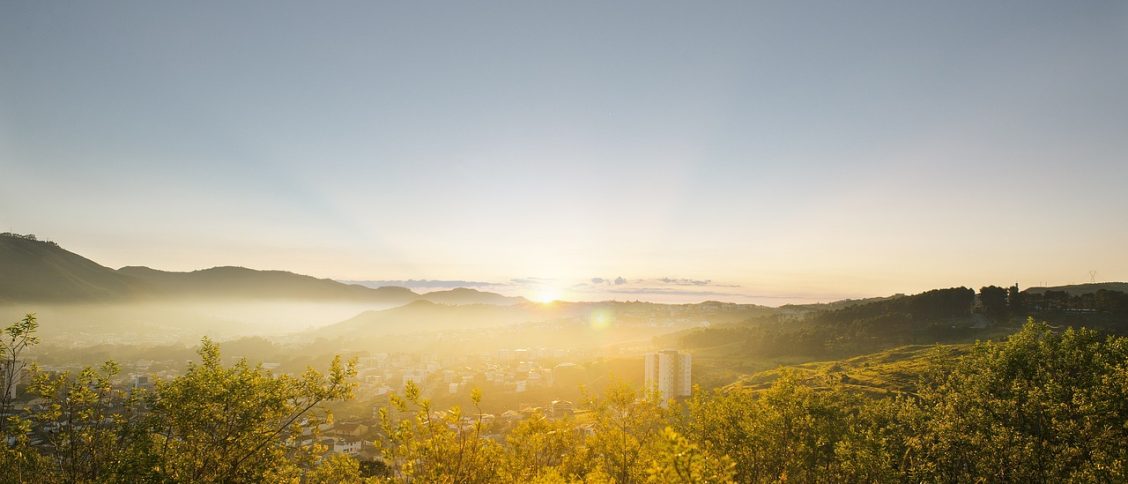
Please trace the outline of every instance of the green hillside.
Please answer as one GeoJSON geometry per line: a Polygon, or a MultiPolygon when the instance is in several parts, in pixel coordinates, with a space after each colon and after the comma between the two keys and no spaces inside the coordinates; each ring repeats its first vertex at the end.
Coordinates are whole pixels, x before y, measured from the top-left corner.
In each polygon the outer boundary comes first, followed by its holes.
{"type": "Polygon", "coordinates": [[[1104,282],[1100,283],[1090,283],[1058,286],[1046,287],[1031,287],[1022,292],[1033,294],[1043,294],[1050,291],[1057,291],[1064,292],[1072,296],[1094,293],[1100,290],[1104,290],[1124,292],[1128,292],[1128,282],[1104,282]]]}
{"type": "Polygon", "coordinates": [[[165,297],[192,298],[320,299],[356,300],[391,303],[405,303],[416,299],[420,296],[406,288],[394,287],[370,288],[357,285],[348,285],[328,279],[321,279],[284,271],[264,271],[229,266],[186,272],[167,272],[144,267],[124,267],[117,271],[150,285],[156,295],[165,297]]]}
{"type": "Polygon", "coordinates": [[[37,240],[33,235],[0,234],[0,301],[27,301],[80,302],[121,298],[147,294],[148,287],[133,278],[61,248],[53,242],[37,240]]]}
{"type": "Polygon", "coordinates": [[[909,345],[840,360],[820,361],[781,366],[742,377],[730,387],[767,390],[785,372],[793,372],[804,384],[817,388],[824,388],[834,385],[874,395],[915,392],[922,379],[940,363],[949,363],[967,354],[971,347],[970,343],[950,345],[909,345]]]}
{"type": "Polygon", "coordinates": [[[462,305],[469,304],[486,304],[507,305],[528,302],[524,297],[509,297],[494,293],[468,288],[456,288],[448,290],[428,292],[419,297],[435,303],[444,304],[462,305]]]}
{"type": "Polygon", "coordinates": [[[386,287],[372,288],[282,271],[249,269],[242,267],[219,267],[187,272],[172,272],[137,266],[129,266],[116,270],[106,267],[65,249],[53,242],[38,240],[33,236],[5,233],[0,235],[0,302],[21,303],[128,302],[175,299],[230,300],[239,299],[331,301],[357,302],[399,305],[418,300],[430,300],[447,304],[514,304],[525,300],[469,289],[457,289],[420,295],[404,287],[386,287]]]}

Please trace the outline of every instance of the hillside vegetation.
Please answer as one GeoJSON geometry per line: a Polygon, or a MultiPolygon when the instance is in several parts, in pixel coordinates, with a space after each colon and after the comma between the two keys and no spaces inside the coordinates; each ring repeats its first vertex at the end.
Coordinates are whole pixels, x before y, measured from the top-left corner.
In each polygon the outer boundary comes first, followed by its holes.
{"type": "Polygon", "coordinates": [[[40,241],[33,236],[23,236],[5,233],[0,235],[0,302],[11,301],[46,301],[69,302],[111,299],[143,295],[146,291],[142,283],[78,255],[65,250],[52,242],[40,241]]]}
{"type": "Polygon", "coordinates": [[[1095,293],[1101,290],[1124,292],[1128,292],[1128,282],[1102,282],[1100,283],[1091,283],[1061,286],[1039,287],[1033,287],[1027,288],[1024,292],[1031,294],[1042,294],[1048,292],[1055,291],[1064,292],[1072,296],[1076,296],[1095,293]]]}
{"type": "MultiPolygon", "coordinates": [[[[651,395],[641,395],[627,387],[613,387],[581,404],[574,417],[552,418],[537,414],[510,426],[488,418],[477,408],[491,396],[472,391],[470,408],[438,409],[410,383],[380,411],[379,460],[362,462],[346,454],[335,454],[303,434],[328,416],[322,403],[351,398],[352,367],[335,360],[326,376],[311,370],[301,377],[277,376],[243,362],[222,366],[218,346],[206,341],[188,372],[147,390],[122,391],[111,386],[115,364],[71,374],[37,374],[28,391],[42,400],[13,414],[0,429],[11,444],[0,446],[0,481],[23,482],[507,482],[1061,482],[1125,482],[1128,473],[1128,339],[1085,329],[1057,331],[1033,320],[1003,341],[935,348],[907,347],[843,361],[774,371],[664,407],[651,395]]],[[[16,340],[35,332],[33,317],[8,328],[16,340]]]]}
{"type": "Polygon", "coordinates": [[[728,388],[762,390],[770,387],[780,378],[787,375],[813,388],[840,388],[874,396],[892,395],[917,392],[921,382],[940,364],[961,359],[975,347],[971,344],[956,344],[952,345],[909,345],[840,360],[819,361],[785,365],[741,377],[728,388]]]}
{"type": "Polygon", "coordinates": [[[815,305],[804,311],[780,312],[731,324],[690,330],[664,337],[660,342],[714,357],[753,357],[764,358],[799,356],[815,359],[842,358],[904,345],[965,342],[1003,336],[1013,331],[1030,316],[1059,325],[1073,326],[1088,325],[1119,333],[1128,332],[1128,294],[1103,289],[1074,295],[1061,291],[1034,293],[1020,292],[1017,287],[1006,288],[988,286],[976,291],[964,287],[926,291],[919,294],[822,307],[815,305]]]}

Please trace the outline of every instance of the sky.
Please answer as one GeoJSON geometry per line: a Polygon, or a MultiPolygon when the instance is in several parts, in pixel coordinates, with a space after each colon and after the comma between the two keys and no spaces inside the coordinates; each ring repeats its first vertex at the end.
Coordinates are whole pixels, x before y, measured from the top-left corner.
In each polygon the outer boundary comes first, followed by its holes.
{"type": "Polygon", "coordinates": [[[940,287],[1018,283],[1022,286],[1086,282],[1128,279],[1128,3],[1122,1],[776,2],[547,2],[506,2],[146,2],[0,2],[0,230],[38,234],[105,265],[190,270],[225,265],[284,270],[341,280],[405,282],[428,288],[459,281],[523,295],[551,293],[570,299],[723,300],[772,304],[909,293],[940,287]]]}

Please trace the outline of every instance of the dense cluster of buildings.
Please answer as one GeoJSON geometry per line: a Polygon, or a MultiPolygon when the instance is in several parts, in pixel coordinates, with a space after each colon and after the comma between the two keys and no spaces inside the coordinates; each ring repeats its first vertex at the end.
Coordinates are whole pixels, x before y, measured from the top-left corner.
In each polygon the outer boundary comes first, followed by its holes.
{"type": "Polygon", "coordinates": [[[520,393],[539,387],[551,387],[555,385],[579,385],[581,379],[579,375],[580,367],[572,363],[555,363],[568,354],[562,350],[536,349],[502,349],[493,354],[461,357],[444,363],[436,356],[430,356],[400,353],[379,353],[358,359],[359,396],[373,398],[401,389],[410,382],[436,392],[454,394],[468,391],[471,386],[483,386],[520,393]]]}

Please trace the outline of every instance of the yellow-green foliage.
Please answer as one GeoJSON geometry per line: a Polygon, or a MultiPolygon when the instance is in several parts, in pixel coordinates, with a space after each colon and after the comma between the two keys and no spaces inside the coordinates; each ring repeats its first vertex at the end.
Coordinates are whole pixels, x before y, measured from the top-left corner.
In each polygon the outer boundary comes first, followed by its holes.
{"type": "Polygon", "coordinates": [[[108,384],[117,370],[114,365],[73,375],[40,375],[35,386],[47,405],[29,417],[41,426],[55,424],[47,445],[35,448],[28,443],[29,420],[14,418],[6,428],[13,444],[0,447],[1,482],[353,482],[381,480],[422,483],[863,482],[1126,482],[1128,470],[1128,338],[1107,337],[1089,330],[1056,331],[1032,321],[1007,340],[960,347],[906,347],[867,356],[773,371],[748,385],[697,393],[687,401],[664,409],[657,400],[619,385],[585,402],[583,418],[548,419],[536,413],[501,436],[486,423],[479,408],[482,395],[473,393],[473,410],[436,410],[412,383],[381,412],[383,465],[378,476],[364,477],[356,460],[295,443],[295,421],[320,401],[349,397],[351,371],[336,361],[327,377],[311,372],[300,378],[275,377],[242,362],[228,368],[219,364],[218,348],[205,341],[201,361],[180,378],[158,384],[152,394],[124,393],[108,384]]]}
{"type": "Polygon", "coordinates": [[[821,387],[837,386],[843,389],[856,391],[872,396],[894,395],[900,393],[914,393],[924,378],[937,367],[959,359],[970,351],[972,345],[909,345],[842,360],[801,363],[758,372],[742,378],[730,387],[762,390],[768,388],[784,373],[790,373],[808,386],[821,387]]]}
{"type": "Polygon", "coordinates": [[[26,416],[10,418],[4,437],[13,444],[0,446],[0,482],[296,482],[304,479],[313,482],[356,476],[352,466],[335,459],[320,460],[323,450],[314,445],[297,445],[299,419],[312,418],[314,423],[328,415],[313,411],[323,402],[351,397],[353,366],[335,359],[326,376],[311,369],[300,377],[276,376],[243,360],[230,367],[222,366],[218,346],[205,339],[199,353],[202,362],[191,365],[183,376],[167,381],[158,381],[153,390],[125,389],[110,384],[120,370],[111,361],[98,370],[87,368],[75,374],[38,372],[30,390],[44,403],[26,416]],[[39,428],[44,443],[34,447],[30,440],[32,427],[39,428]]]}
{"type": "MultiPolygon", "coordinates": [[[[384,459],[392,469],[392,477],[403,482],[437,483],[468,483],[491,482],[503,460],[500,446],[492,440],[482,438],[483,424],[481,411],[471,414],[471,422],[467,425],[460,408],[456,407],[444,412],[435,412],[429,400],[421,397],[419,389],[413,382],[408,382],[403,397],[392,395],[390,408],[380,409],[381,427],[386,439],[382,446],[384,459]]],[[[480,393],[475,391],[472,400],[476,407],[481,401],[480,393]]]]}
{"type": "MultiPolygon", "coordinates": [[[[495,482],[951,482],[984,481],[1039,482],[1124,482],[1128,453],[1128,339],[1107,337],[1085,330],[1054,333],[1047,325],[1030,323],[1008,340],[953,347],[907,347],[848,360],[773,371],[759,387],[731,387],[706,394],[698,393],[683,406],[666,410],[622,387],[591,401],[590,434],[578,437],[573,421],[528,420],[511,433],[492,468],[499,472],[484,479],[495,482]]],[[[409,453],[431,437],[415,431],[399,451],[409,453]]]]}
{"type": "Polygon", "coordinates": [[[945,372],[937,372],[920,393],[920,407],[925,413],[914,429],[921,437],[907,440],[906,453],[917,465],[920,478],[965,481],[978,479],[1021,482],[1125,482],[1128,472],[1128,338],[1107,337],[1093,331],[1068,329],[1058,334],[1047,326],[1031,322],[1004,343],[977,343],[969,356],[945,372]]]}

